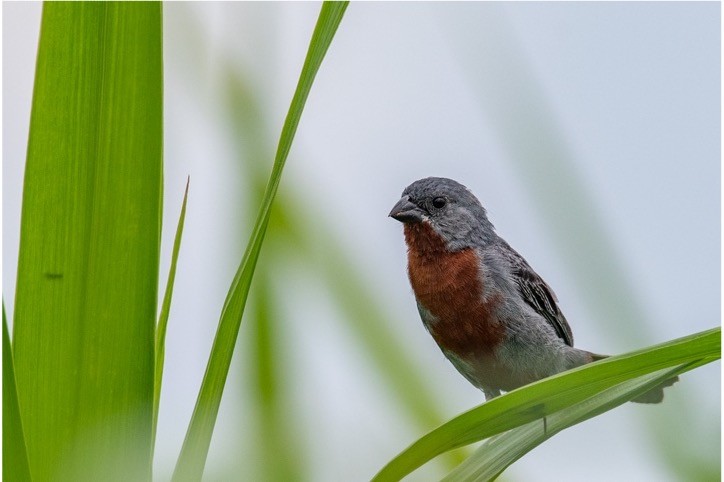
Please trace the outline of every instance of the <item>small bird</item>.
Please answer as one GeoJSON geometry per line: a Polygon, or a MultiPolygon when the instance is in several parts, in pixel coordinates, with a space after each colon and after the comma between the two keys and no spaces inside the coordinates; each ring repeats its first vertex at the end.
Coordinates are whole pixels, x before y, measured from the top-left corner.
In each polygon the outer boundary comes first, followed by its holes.
{"type": "MultiPolygon", "coordinates": [[[[408,250],[408,274],[422,321],[446,357],[469,382],[483,391],[487,400],[532,382],[607,357],[573,347],[573,333],[559,306],[554,292],[518,253],[496,233],[482,205],[469,189],[454,180],[445,178],[429,177],[414,182],[403,191],[401,198],[392,209],[389,216],[403,223],[405,240],[408,250]]],[[[663,399],[663,389],[679,379],[674,377],[632,401],[643,403],[660,403],[663,399]]]]}

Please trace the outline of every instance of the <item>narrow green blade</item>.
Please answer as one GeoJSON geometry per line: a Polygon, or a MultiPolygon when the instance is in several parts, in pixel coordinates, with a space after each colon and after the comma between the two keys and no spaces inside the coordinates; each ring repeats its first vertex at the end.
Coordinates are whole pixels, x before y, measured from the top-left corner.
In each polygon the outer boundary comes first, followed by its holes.
{"type": "Polygon", "coordinates": [[[268,222],[271,206],[281,178],[281,174],[293,140],[303,109],[314,79],[349,2],[324,2],[310,44],[298,84],[283,127],[271,175],[254,228],[243,258],[232,283],[224,305],[208,364],[194,411],[173,476],[174,481],[196,481],[201,479],[215,422],[239,329],[252,278],[268,222]]]}
{"type": "Polygon", "coordinates": [[[553,376],[498,397],[453,419],[421,438],[386,465],[373,480],[380,481],[399,480],[434,457],[446,451],[478,441],[536,420],[578,403],[613,386],[662,369],[703,359],[714,360],[720,358],[721,344],[721,328],[716,328],[627,354],[616,356],[553,376]]]}
{"type": "Polygon", "coordinates": [[[155,446],[158,416],[165,352],[165,339],[173,292],[177,263],[183,231],[186,211],[188,193],[190,178],[187,178],[187,182],[185,190],[180,214],[177,226],[172,253],[172,257],[164,296],[158,322],[156,327],[155,344],[154,396],[153,415],[152,442],[152,446],[155,446]]]}
{"type": "Polygon", "coordinates": [[[545,426],[540,420],[529,423],[488,439],[477,451],[442,480],[448,482],[493,481],[507,467],[527,453],[562,430],[612,409],[644,393],[673,377],[712,361],[712,358],[679,366],[674,369],[664,370],[619,384],[568,408],[552,414],[546,418],[545,426]]]}
{"type": "Polygon", "coordinates": [[[18,401],[12,350],[7,323],[4,305],[3,301],[2,311],[3,323],[3,343],[2,347],[3,369],[3,424],[2,476],[3,480],[22,482],[31,480],[24,433],[18,401]]]}
{"type": "Polygon", "coordinates": [[[154,340],[160,241],[162,184],[162,48],[160,3],[49,2],[44,5],[36,72],[24,188],[13,341],[19,402],[25,430],[31,473],[39,480],[150,480],[154,371],[154,340]]]}

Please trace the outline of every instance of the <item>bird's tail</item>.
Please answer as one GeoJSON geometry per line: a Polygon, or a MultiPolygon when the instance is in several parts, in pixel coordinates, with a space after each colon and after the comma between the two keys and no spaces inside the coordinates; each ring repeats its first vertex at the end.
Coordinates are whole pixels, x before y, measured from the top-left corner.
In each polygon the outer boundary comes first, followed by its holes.
{"type": "MultiPolygon", "coordinates": [[[[679,376],[674,377],[666,380],[659,385],[638,397],[631,400],[632,402],[639,403],[656,404],[662,402],[664,397],[664,388],[668,387],[679,381],[679,376]]],[[[607,355],[602,355],[591,353],[591,361],[596,361],[604,359],[608,357],[607,355]]]]}
{"type": "Polygon", "coordinates": [[[636,398],[630,401],[637,403],[641,403],[654,404],[662,402],[664,397],[664,388],[670,386],[679,381],[679,376],[674,377],[666,380],[657,386],[645,393],[636,398]]]}

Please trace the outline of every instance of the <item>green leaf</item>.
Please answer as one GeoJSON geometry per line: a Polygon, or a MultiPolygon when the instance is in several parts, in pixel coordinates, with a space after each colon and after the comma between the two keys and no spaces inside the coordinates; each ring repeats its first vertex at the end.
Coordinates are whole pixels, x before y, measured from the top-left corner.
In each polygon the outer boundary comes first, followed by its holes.
{"type": "Polygon", "coordinates": [[[19,403],[24,425],[31,473],[39,480],[149,480],[151,475],[151,434],[153,411],[154,360],[153,356],[159,260],[162,198],[162,48],[160,3],[49,2],[44,5],[38,54],[24,184],[13,343],[19,403]]]}
{"type": "Polygon", "coordinates": [[[269,219],[270,209],[280,181],[283,168],[287,157],[308,95],[317,72],[346,9],[348,2],[324,2],[310,44],[299,81],[283,126],[271,175],[246,251],[229,290],[223,309],[207,367],[194,411],[173,476],[174,481],[190,480],[195,481],[201,478],[214,426],[251,282],[269,219]]]}
{"type": "Polygon", "coordinates": [[[3,431],[2,475],[3,480],[22,482],[31,480],[24,434],[18,400],[13,357],[6,317],[4,303],[2,308],[3,326],[3,343],[2,347],[3,363],[3,431]]]}
{"type": "Polygon", "coordinates": [[[456,481],[490,481],[498,477],[503,470],[534,448],[564,429],[605,412],[649,391],[669,379],[713,360],[707,359],[680,366],[672,370],[663,370],[619,384],[583,401],[546,417],[545,425],[539,420],[532,422],[486,440],[477,451],[442,480],[449,482],[456,481]]]}
{"type": "Polygon", "coordinates": [[[165,349],[165,339],[173,292],[177,263],[183,231],[186,211],[189,183],[191,178],[187,178],[187,182],[184,195],[173,246],[171,263],[169,272],[161,310],[156,328],[155,343],[154,397],[152,437],[152,448],[155,444],[160,398],[162,383],[165,349]]]}
{"type": "Polygon", "coordinates": [[[460,415],[421,438],[386,465],[377,475],[374,480],[380,481],[399,480],[434,457],[448,450],[475,442],[533,421],[571,406],[615,385],[662,369],[703,359],[719,359],[721,349],[721,328],[716,328],[627,354],[612,357],[559,374],[510,392],[460,415]]]}

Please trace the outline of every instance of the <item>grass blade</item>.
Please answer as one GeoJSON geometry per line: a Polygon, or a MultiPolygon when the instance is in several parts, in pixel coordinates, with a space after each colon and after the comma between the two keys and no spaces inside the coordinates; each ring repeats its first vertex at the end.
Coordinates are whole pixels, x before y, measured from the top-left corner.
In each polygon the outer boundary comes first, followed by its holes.
{"type": "Polygon", "coordinates": [[[672,370],[664,370],[619,384],[568,408],[552,414],[547,417],[545,430],[540,420],[534,421],[489,439],[471,456],[443,479],[447,482],[458,481],[490,481],[498,477],[503,470],[534,448],[564,429],[603,413],[645,393],[668,379],[714,360],[706,359],[680,366],[672,370]]]}
{"type": "Polygon", "coordinates": [[[13,344],[19,402],[24,424],[31,473],[39,480],[149,480],[151,475],[151,433],[153,402],[153,357],[160,242],[162,185],[162,48],[160,3],[48,3],[44,5],[36,71],[24,185],[13,344]]]}
{"type": "Polygon", "coordinates": [[[662,369],[703,359],[719,359],[721,349],[721,328],[716,328],[627,354],[616,356],[553,376],[513,391],[466,412],[424,436],[386,465],[373,480],[379,481],[398,480],[441,453],[462,446],[475,442],[539,419],[580,402],[615,385],[662,369]]]}
{"type": "Polygon", "coordinates": [[[224,305],[205,374],[194,411],[173,476],[174,481],[190,480],[197,481],[201,478],[214,426],[251,282],[269,219],[270,209],[280,181],[283,168],[290,149],[307,98],[317,72],[346,9],[348,2],[324,2],[312,38],[296,90],[283,126],[271,175],[246,251],[232,283],[224,305]]]}
{"type": "Polygon", "coordinates": [[[172,257],[168,277],[160,314],[156,328],[155,343],[154,395],[152,437],[152,447],[155,443],[163,372],[165,349],[165,339],[173,292],[177,263],[183,231],[186,211],[189,183],[190,179],[187,178],[187,182],[184,194],[181,211],[177,226],[172,253],[172,257]]]}
{"type": "Polygon", "coordinates": [[[18,401],[12,350],[10,340],[4,305],[4,302],[2,307],[3,327],[3,343],[2,347],[3,363],[3,431],[2,476],[3,480],[22,482],[31,480],[24,433],[18,401]]]}

